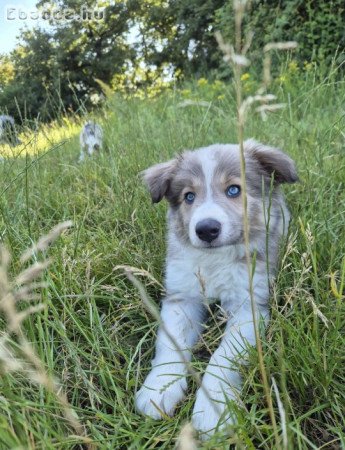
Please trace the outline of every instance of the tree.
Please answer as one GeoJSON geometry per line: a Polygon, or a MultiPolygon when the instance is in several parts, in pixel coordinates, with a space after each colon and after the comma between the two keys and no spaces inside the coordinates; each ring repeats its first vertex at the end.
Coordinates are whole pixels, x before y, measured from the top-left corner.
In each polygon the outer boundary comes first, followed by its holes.
{"type": "Polygon", "coordinates": [[[44,10],[47,16],[50,16],[48,29],[37,29],[21,32],[21,44],[11,55],[15,71],[13,79],[8,83],[0,94],[0,107],[6,107],[10,114],[20,118],[25,117],[32,118],[40,116],[41,120],[50,120],[60,115],[62,111],[75,111],[85,105],[89,105],[93,93],[101,90],[95,79],[99,79],[109,85],[114,74],[125,70],[127,60],[136,59],[126,40],[130,24],[128,9],[124,3],[104,2],[105,6],[104,14],[99,16],[88,12],[86,6],[91,12],[95,2],[88,0],[64,0],[57,2],[44,3],[44,10]],[[69,10],[74,12],[68,20],[60,20],[51,12],[58,7],[63,11],[69,10]],[[78,19],[77,15],[82,15],[82,20],[78,19]]]}
{"type": "Polygon", "coordinates": [[[100,87],[95,80],[100,79],[103,83],[110,84],[115,73],[120,73],[125,70],[126,60],[134,59],[134,55],[126,41],[126,35],[129,30],[129,16],[127,7],[124,3],[116,2],[104,2],[104,12],[99,16],[95,14],[94,2],[90,0],[65,0],[60,2],[61,8],[74,10],[76,15],[83,15],[83,20],[73,19],[63,22],[52,19],[50,23],[54,30],[53,38],[56,44],[56,61],[62,81],[62,96],[67,104],[74,108],[77,94],[78,102],[87,102],[91,93],[99,91],[100,87]]]}
{"type": "Polygon", "coordinates": [[[10,59],[8,55],[1,55],[0,53],[0,92],[4,89],[6,85],[10,83],[13,80],[14,76],[14,66],[10,59]]]}
{"type": "Polygon", "coordinates": [[[210,70],[218,68],[221,57],[214,36],[215,29],[214,24],[217,11],[225,5],[225,0],[188,0],[152,1],[140,2],[136,9],[136,19],[140,26],[141,38],[136,47],[145,57],[146,63],[160,67],[164,65],[170,65],[175,72],[183,73],[187,77],[194,75],[206,75],[210,70]]]}
{"type": "Polygon", "coordinates": [[[54,50],[49,34],[42,30],[37,29],[32,31],[26,31],[22,32],[22,44],[12,52],[11,58],[14,69],[14,74],[11,80],[4,86],[0,95],[0,104],[2,108],[6,109],[8,113],[20,119],[24,117],[36,117],[39,113],[43,114],[45,108],[49,97],[48,93],[53,92],[54,88],[51,75],[54,62],[53,54],[54,50]]]}

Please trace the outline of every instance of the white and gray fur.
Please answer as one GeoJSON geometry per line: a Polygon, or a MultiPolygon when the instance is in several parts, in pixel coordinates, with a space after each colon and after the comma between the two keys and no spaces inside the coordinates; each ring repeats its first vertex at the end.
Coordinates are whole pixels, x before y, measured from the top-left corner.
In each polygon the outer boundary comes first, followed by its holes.
{"type": "Polygon", "coordinates": [[[13,117],[8,115],[0,115],[0,143],[7,144],[11,146],[17,146],[21,144],[21,141],[18,139],[17,132],[15,125],[15,121],[13,117]]]}
{"type": "MultiPolygon", "coordinates": [[[[177,404],[185,397],[187,388],[187,371],[184,361],[190,361],[192,348],[202,334],[206,311],[205,300],[218,299],[228,318],[224,335],[219,346],[212,356],[202,381],[203,389],[197,391],[192,420],[195,427],[206,439],[217,427],[224,428],[235,421],[232,411],[227,408],[228,400],[238,400],[241,386],[241,376],[233,365],[234,361],[242,361],[248,345],[255,345],[255,339],[244,244],[242,194],[233,199],[226,195],[228,185],[241,186],[240,153],[238,145],[218,144],[192,151],[187,151],[175,159],[154,166],[146,170],[143,175],[154,202],[158,202],[165,197],[169,201],[168,220],[168,244],[165,281],[166,295],[162,302],[161,319],[164,325],[158,331],[155,356],[152,362],[152,368],[141,388],[136,394],[136,408],[142,413],[157,419],[162,417],[161,411],[168,415],[173,415],[177,404]],[[199,231],[200,223],[215,221],[219,224],[215,235],[208,239],[199,231]],[[192,191],[196,197],[191,205],[186,202],[185,194],[192,191]],[[176,349],[164,330],[173,336],[180,349],[176,349]]],[[[269,317],[269,279],[273,277],[276,269],[280,238],[286,234],[289,221],[289,213],[279,187],[280,183],[294,183],[298,179],[294,163],[291,158],[279,150],[250,140],[245,142],[246,178],[251,253],[256,255],[255,273],[253,279],[256,318],[266,324],[269,317]]]]}
{"type": "Polygon", "coordinates": [[[80,162],[84,160],[86,156],[90,156],[96,151],[101,150],[103,143],[103,131],[101,126],[92,121],[88,121],[83,127],[80,134],[80,142],[81,150],[79,158],[80,162]]]}

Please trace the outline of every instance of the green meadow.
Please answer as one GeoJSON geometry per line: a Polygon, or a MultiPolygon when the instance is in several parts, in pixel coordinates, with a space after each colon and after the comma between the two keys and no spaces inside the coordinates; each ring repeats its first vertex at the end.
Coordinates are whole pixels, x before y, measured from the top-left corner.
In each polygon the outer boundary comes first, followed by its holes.
{"type": "MultiPolygon", "coordinates": [[[[43,277],[47,284],[40,292],[39,301],[46,307],[25,319],[23,330],[45,366],[47,373],[57,379],[85,430],[89,444],[67,423],[58,400],[28,373],[9,371],[1,364],[0,393],[0,449],[84,449],[173,449],[183,424],[190,420],[196,387],[192,379],[187,398],[179,407],[175,416],[158,422],[135,413],[134,394],[148,372],[153,354],[157,322],[146,310],[138,293],[119,266],[127,265],[137,268],[138,276],[157,306],[161,297],[164,268],[166,203],[153,206],[138,173],[152,164],[165,160],[182,151],[214,143],[237,142],[236,116],[233,86],[202,79],[181,89],[171,87],[151,98],[109,96],[104,107],[91,115],[104,127],[105,147],[101,153],[78,164],[79,132],[86,117],[70,116],[22,135],[23,145],[15,149],[0,146],[4,159],[0,164],[0,237],[12,255],[10,271],[13,277],[21,271],[20,254],[59,222],[72,219],[73,225],[43,255],[39,253],[32,260],[50,257],[51,263],[43,277]]],[[[286,108],[268,114],[265,121],[253,110],[246,119],[245,136],[282,148],[296,161],[301,182],[284,188],[292,217],[289,236],[283,246],[280,270],[271,292],[271,320],[263,339],[264,360],[269,379],[278,431],[283,449],[345,449],[345,109],[345,83],[333,67],[320,74],[321,69],[289,63],[273,81],[273,91],[286,108]]],[[[276,442],[265,399],[256,350],[251,349],[248,364],[241,367],[244,383],[242,395],[243,407],[237,410],[238,423],[231,438],[219,434],[198,449],[276,449],[276,442]]],[[[224,324],[222,312],[216,306],[212,309],[203,338],[194,351],[193,366],[201,375],[212,352],[218,345],[224,324]]],[[[253,73],[241,77],[246,96],[256,91],[258,85],[253,73]]],[[[13,354],[21,353],[13,341],[13,354]]],[[[7,323],[1,320],[2,333],[7,323]]],[[[24,301],[21,308],[30,306],[24,301]]]]}

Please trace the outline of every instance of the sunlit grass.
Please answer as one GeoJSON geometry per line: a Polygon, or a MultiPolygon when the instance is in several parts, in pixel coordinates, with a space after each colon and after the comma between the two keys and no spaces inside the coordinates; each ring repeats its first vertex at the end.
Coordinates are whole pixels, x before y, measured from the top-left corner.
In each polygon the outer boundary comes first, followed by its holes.
{"type": "Polygon", "coordinates": [[[37,124],[37,129],[26,129],[18,134],[21,144],[15,147],[11,147],[6,144],[0,145],[0,155],[4,158],[10,158],[25,157],[26,155],[35,156],[47,151],[50,148],[65,141],[72,139],[79,134],[81,128],[81,124],[79,119],[63,117],[60,122],[63,123],[54,122],[47,124],[37,124]]]}

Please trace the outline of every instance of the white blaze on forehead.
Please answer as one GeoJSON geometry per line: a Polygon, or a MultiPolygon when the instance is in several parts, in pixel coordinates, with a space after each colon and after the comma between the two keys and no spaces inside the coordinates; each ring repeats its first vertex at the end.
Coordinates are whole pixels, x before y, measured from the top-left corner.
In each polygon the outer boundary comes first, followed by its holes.
{"type": "Polygon", "coordinates": [[[222,159],[222,156],[225,154],[237,156],[239,155],[239,149],[238,145],[230,144],[216,144],[206,147],[204,147],[194,152],[195,153],[200,162],[208,184],[210,184],[212,180],[215,169],[222,159]]]}
{"type": "Polygon", "coordinates": [[[200,149],[199,155],[198,155],[204,175],[206,187],[206,196],[205,203],[211,201],[212,197],[212,189],[211,187],[215,169],[217,165],[217,161],[216,158],[215,153],[209,151],[208,148],[200,149]]]}
{"type": "Polygon", "coordinates": [[[199,245],[200,241],[195,231],[197,223],[205,219],[213,219],[220,222],[222,229],[221,234],[224,233],[228,234],[228,218],[226,213],[220,205],[215,200],[213,195],[212,188],[215,170],[219,162],[217,156],[216,150],[219,149],[219,146],[212,146],[210,147],[199,149],[197,156],[203,170],[206,195],[201,204],[196,207],[192,215],[189,225],[189,234],[191,242],[195,245],[199,245]]]}
{"type": "Polygon", "coordinates": [[[199,149],[196,154],[200,163],[204,174],[207,194],[205,202],[212,200],[212,185],[214,177],[215,171],[221,160],[222,154],[224,157],[224,153],[237,155],[239,152],[239,148],[237,145],[229,144],[217,144],[199,149]]]}

